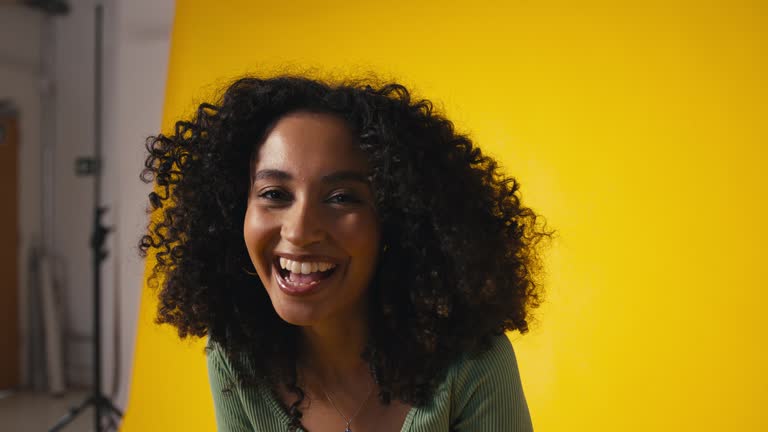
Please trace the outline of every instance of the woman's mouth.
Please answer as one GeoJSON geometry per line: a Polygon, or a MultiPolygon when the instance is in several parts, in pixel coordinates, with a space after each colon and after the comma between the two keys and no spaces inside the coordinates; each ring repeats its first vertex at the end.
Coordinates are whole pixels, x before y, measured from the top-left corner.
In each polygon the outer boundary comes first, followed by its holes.
{"type": "Polygon", "coordinates": [[[281,257],[277,257],[274,262],[276,278],[279,286],[284,293],[291,295],[308,295],[318,290],[323,284],[321,283],[334,274],[337,267],[337,264],[322,260],[314,261],[299,261],[281,257]]]}

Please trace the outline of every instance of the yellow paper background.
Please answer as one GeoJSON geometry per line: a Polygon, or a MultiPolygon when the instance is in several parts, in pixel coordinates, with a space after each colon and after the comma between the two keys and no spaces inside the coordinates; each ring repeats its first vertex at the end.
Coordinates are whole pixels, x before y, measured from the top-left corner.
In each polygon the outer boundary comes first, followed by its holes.
{"type": "MultiPolygon", "coordinates": [[[[370,72],[405,83],[432,100],[522,182],[525,202],[547,217],[560,234],[548,257],[548,301],[529,336],[512,335],[536,431],[767,431],[766,279],[766,155],[768,6],[757,1],[533,2],[386,1],[177,1],[164,120],[165,130],[238,73],[309,70],[320,76],[364,75],[370,72]]],[[[147,288],[143,295],[130,398],[122,431],[209,431],[215,428],[201,342],[179,342],[172,329],[152,325],[155,302],[147,288]]]]}

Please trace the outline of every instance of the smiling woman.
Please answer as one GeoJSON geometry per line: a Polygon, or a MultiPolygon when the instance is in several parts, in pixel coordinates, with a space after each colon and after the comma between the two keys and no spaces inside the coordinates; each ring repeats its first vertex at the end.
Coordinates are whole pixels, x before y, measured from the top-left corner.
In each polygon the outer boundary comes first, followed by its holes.
{"type": "Polygon", "coordinates": [[[193,120],[177,122],[174,134],[150,137],[143,179],[157,183],[149,199],[157,214],[140,246],[143,253],[153,252],[158,260],[150,279],[159,290],[158,322],[176,326],[181,336],[208,336],[209,372],[219,430],[276,432],[287,430],[335,431],[530,431],[532,427],[513,351],[504,331],[527,332],[530,310],[540,304],[540,288],[536,281],[540,240],[549,236],[538,215],[521,204],[517,181],[498,172],[497,165],[424,100],[412,100],[406,88],[392,83],[377,88],[361,83],[330,84],[300,77],[242,78],[231,85],[216,104],[201,104],[193,120]]]}
{"type": "Polygon", "coordinates": [[[271,130],[253,160],[254,181],[251,186],[245,218],[244,238],[250,257],[278,315],[288,323],[304,327],[365,328],[366,292],[376,266],[380,235],[373,194],[367,178],[369,169],[365,154],[355,145],[355,139],[342,119],[332,115],[297,112],[282,117],[271,130]]]}

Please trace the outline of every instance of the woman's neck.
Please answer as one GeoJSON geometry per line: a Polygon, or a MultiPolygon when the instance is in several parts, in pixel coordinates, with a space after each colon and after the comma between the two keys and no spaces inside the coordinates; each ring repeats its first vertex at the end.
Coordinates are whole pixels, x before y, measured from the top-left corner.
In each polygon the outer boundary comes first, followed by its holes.
{"type": "Polygon", "coordinates": [[[357,319],[346,319],[342,322],[338,321],[328,322],[318,325],[302,328],[302,346],[300,366],[305,372],[312,375],[324,385],[346,387],[346,383],[359,382],[362,376],[368,374],[368,365],[360,358],[368,339],[367,324],[362,316],[357,319]]]}

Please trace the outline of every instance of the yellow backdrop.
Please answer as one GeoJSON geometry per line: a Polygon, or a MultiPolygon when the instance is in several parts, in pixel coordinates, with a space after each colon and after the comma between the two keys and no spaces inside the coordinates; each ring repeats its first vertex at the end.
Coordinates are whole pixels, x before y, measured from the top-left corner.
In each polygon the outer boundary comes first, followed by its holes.
{"type": "MultiPolygon", "coordinates": [[[[767,52],[768,6],[756,1],[635,2],[635,7],[616,2],[526,1],[475,2],[393,0],[381,2],[337,1],[178,1],[174,26],[164,121],[165,128],[229,79],[241,73],[312,68],[321,76],[378,74],[416,88],[420,95],[435,99],[461,130],[470,131],[483,148],[500,158],[508,172],[521,179],[525,201],[545,216],[560,235],[548,258],[548,301],[530,335],[512,335],[535,426],[538,431],[768,431],[765,405],[768,401],[766,330],[766,186],[767,52]]],[[[179,342],[172,329],[153,326],[154,298],[144,289],[130,399],[122,431],[212,431],[215,427],[201,341],[179,342]]]]}

